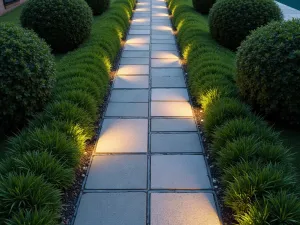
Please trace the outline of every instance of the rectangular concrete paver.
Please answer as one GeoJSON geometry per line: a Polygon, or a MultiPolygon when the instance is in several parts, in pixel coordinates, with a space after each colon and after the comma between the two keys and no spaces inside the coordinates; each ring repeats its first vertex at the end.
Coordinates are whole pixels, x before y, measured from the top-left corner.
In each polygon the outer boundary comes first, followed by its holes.
{"type": "Polygon", "coordinates": [[[165,119],[157,118],[151,120],[151,131],[161,132],[180,131],[186,131],[184,132],[191,131],[197,131],[196,125],[194,119],[190,118],[192,119],[181,118],[183,119],[176,118],[172,119],[165,119]]]}
{"type": "Polygon", "coordinates": [[[135,57],[136,58],[149,58],[150,54],[150,52],[146,50],[147,51],[140,51],[131,50],[127,51],[123,51],[122,56],[123,58],[127,57],[131,58],[135,57]]]}
{"type": "Polygon", "coordinates": [[[212,193],[151,193],[151,225],[221,225],[213,195],[212,193]]]}
{"type": "Polygon", "coordinates": [[[127,43],[129,44],[125,44],[124,50],[127,51],[142,51],[149,50],[150,46],[149,48],[149,44],[135,43],[129,43],[131,44],[127,43]]]}
{"type": "Polygon", "coordinates": [[[148,115],[148,103],[118,103],[110,102],[108,105],[107,110],[105,114],[105,116],[110,117],[147,117],[148,115]]]}
{"type": "Polygon", "coordinates": [[[120,63],[120,65],[148,65],[149,63],[149,59],[147,58],[134,58],[124,57],[126,58],[121,58],[120,63]]]}
{"type": "Polygon", "coordinates": [[[151,100],[154,101],[189,101],[189,98],[188,93],[186,88],[154,88],[156,89],[152,89],[151,100]]]}
{"type": "Polygon", "coordinates": [[[151,152],[159,152],[163,153],[166,152],[173,153],[177,152],[179,153],[186,152],[190,153],[193,152],[197,153],[198,152],[202,152],[202,146],[201,146],[199,137],[198,133],[153,133],[151,136],[151,152]]]}
{"type": "Polygon", "coordinates": [[[151,116],[158,117],[191,117],[193,116],[192,109],[189,102],[151,102],[151,116]]]}
{"type": "Polygon", "coordinates": [[[100,156],[94,156],[87,180],[85,188],[88,189],[145,189],[147,186],[147,155],[102,155],[100,156]]]}
{"type": "Polygon", "coordinates": [[[186,87],[185,81],[183,77],[184,76],[152,76],[151,83],[152,87],[155,88],[171,88],[182,87],[186,87]]]}
{"type": "Polygon", "coordinates": [[[118,70],[117,75],[148,75],[149,73],[149,65],[120,65],[118,70]]]}
{"type": "Polygon", "coordinates": [[[148,140],[148,119],[104,119],[101,131],[96,148],[96,153],[128,153],[147,152],[148,140]]]}
{"type": "Polygon", "coordinates": [[[211,187],[204,158],[203,156],[197,155],[152,155],[151,158],[151,187],[154,189],[210,189],[211,187]]]}
{"type": "Polygon", "coordinates": [[[146,225],[146,194],[141,192],[137,193],[87,193],[82,196],[77,215],[75,222],[75,225],[134,225],[146,225]]]}
{"type": "Polygon", "coordinates": [[[112,90],[110,98],[110,102],[148,102],[149,97],[149,93],[147,89],[125,90],[120,90],[116,89],[118,90],[112,90]]]}
{"type": "Polygon", "coordinates": [[[151,54],[151,58],[154,59],[177,59],[177,60],[179,59],[179,55],[177,51],[152,51],[151,54]]]}
{"type": "Polygon", "coordinates": [[[157,76],[183,76],[183,72],[181,68],[151,68],[151,71],[150,72],[152,77],[157,76]]]}
{"type": "Polygon", "coordinates": [[[113,88],[120,89],[124,89],[124,88],[128,89],[133,88],[137,89],[140,88],[148,88],[149,82],[149,78],[146,76],[117,76],[114,82],[113,88]]]}
{"type": "Polygon", "coordinates": [[[157,67],[164,68],[172,67],[176,67],[180,68],[181,66],[180,62],[178,58],[165,58],[161,59],[151,59],[151,64],[153,68],[157,67]]]}

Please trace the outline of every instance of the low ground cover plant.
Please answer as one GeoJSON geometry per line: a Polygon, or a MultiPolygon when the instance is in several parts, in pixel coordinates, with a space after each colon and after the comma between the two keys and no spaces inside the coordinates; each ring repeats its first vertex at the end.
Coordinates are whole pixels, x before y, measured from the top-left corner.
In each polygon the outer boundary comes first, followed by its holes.
{"type": "Polygon", "coordinates": [[[86,142],[93,137],[95,128],[94,123],[99,116],[99,108],[104,101],[109,85],[111,68],[121,46],[121,41],[126,34],[135,1],[131,0],[117,0],[112,4],[111,8],[101,16],[96,18],[91,31],[91,37],[78,49],[64,56],[56,66],[56,83],[50,101],[46,106],[44,111],[38,114],[29,122],[29,126],[8,141],[8,148],[7,159],[0,161],[0,223],[11,225],[18,224],[53,225],[58,223],[61,207],[61,192],[72,184],[76,168],[79,164],[81,155],[86,146],[86,142]]]}
{"type": "Polygon", "coordinates": [[[26,4],[21,14],[20,20],[23,27],[34,30],[37,34],[47,42],[55,52],[66,52],[74,49],[80,45],[85,40],[89,37],[91,30],[93,18],[92,15],[92,10],[84,0],[29,0],[26,4]]]}
{"type": "Polygon", "coordinates": [[[292,161],[293,156],[287,148],[283,146],[278,133],[259,116],[254,114],[251,107],[243,103],[239,98],[239,94],[236,84],[236,77],[235,54],[227,49],[219,45],[211,38],[207,19],[194,11],[190,6],[185,5],[184,1],[178,0],[168,0],[169,9],[172,14],[173,25],[177,30],[177,41],[186,65],[188,84],[189,89],[196,102],[204,108],[204,128],[212,146],[210,151],[221,174],[221,182],[225,190],[224,196],[222,200],[225,205],[233,210],[236,222],[240,224],[267,224],[271,225],[286,224],[296,225],[299,221],[300,211],[298,207],[299,197],[299,192],[296,184],[298,180],[294,172],[292,161]]]}
{"type": "Polygon", "coordinates": [[[209,18],[209,25],[211,36],[220,44],[230,49],[235,50],[241,43],[250,33],[252,31],[259,27],[267,24],[272,21],[280,21],[283,17],[281,11],[279,7],[274,0],[218,0],[213,6],[210,11],[209,18]]]}

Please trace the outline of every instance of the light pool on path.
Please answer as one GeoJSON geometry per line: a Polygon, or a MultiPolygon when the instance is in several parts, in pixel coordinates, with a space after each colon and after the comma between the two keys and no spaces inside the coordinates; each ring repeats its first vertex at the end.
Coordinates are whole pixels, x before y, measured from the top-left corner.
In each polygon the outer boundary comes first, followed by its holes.
{"type": "Polygon", "coordinates": [[[202,142],[195,122],[182,68],[173,34],[166,4],[163,0],[140,0],[137,5],[114,83],[108,105],[102,123],[100,134],[81,198],[75,219],[75,225],[221,225],[219,213],[206,160],[203,154],[202,142]]]}

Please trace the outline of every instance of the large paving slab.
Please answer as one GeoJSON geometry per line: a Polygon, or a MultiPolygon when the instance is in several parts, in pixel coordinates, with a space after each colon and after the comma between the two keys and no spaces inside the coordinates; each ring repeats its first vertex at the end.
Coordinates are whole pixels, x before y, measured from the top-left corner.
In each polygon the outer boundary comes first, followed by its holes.
{"type": "Polygon", "coordinates": [[[164,50],[177,51],[177,46],[173,44],[151,44],[151,50],[154,51],[160,51],[164,50]]]}
{"type": "Polygon", "coordinates": [[[156,189],[210,189],[211,187],[204,158],[204,156],[200,155],[151,155],[151,188],[156,189]]]}
{"type": "Polygon", "coordinates": [[[122,76],[129,75],[148,75],[149,73],[149,65],[120,65],[118,70],[117,75],[124,75],[122,76]]]}
{"type": "Polygon", "coordinates": [[[153,39],[152,38],[151,43],[158,44],[176,44],[175,40],[169,39],[171,40],[159,39],[153,39]]]}
{"type": "Polygon", "coordinates": [[[117,76],[114,82],[113,88],[119,89],[123,89],[125,88],[127,89],[131,88],[135,89],[142,88],[148,88],[149,84],[149,80],[148,76],[117,76]]]}
{"type": "Polygon", "coordinates": [[[140,192],[132,193],[87,193],[82,196],[77,215],[75,221],[75,225],[141,225],[146,225],[146,194],[140,192]]]}
{"type": "Polygon", "coordinates": [[[151,64],[153,68],[156,67],[166,68],[167,67],[174,67],[181,68],[181,66],[180,62],[178,58],[173,58],[169,59],[164,58],[160,59],[151,59],[151,64]]]}
{"type": "Polygon", "coordinates": [[[150,25],[132,25],[130,28],[134,30],[145,30],[150,29],[150,25]]]}
{"type": "Polygon", "coordinates": [[[173,35],[169,34],[167,35],[151,35],[151,38],[155,40],[175,40],[173,35]]]}
{"type": "MultiPolygon", "coordinates": [[[[140,44],[150,43],[150,39],[149,35],[128,35],[127,38],[126,43],[130,44],[134,43],[138,44],[142,43],[140,44]]],[[[134,31],[134,28],[133,29],[134,31]]]]}
{"type": "Polygon", "coordinates": [[[100,156],[94,156],[87,180],[85,187],[87,189],[146,189],[147,185],[147,155],[102,155],[100,156]]]}
{"type": "Polygon", "coordinates": [[[152,88],[151,99],[153,101],[189,101],[189,98],[188,93],[186,88],[154,88],[153,90],[152,88]]]}
{"type": "Polygon", "coordinates": [[[149,58],[150,54],[150,51],[146,50],[144,51],[140,50],[142,51],[128,50],[130,51],[123,51],[122,56],[123,58],[127,57],[132,58],[134,57],[139,58],[149,58]]]}
{"type": "Polygon", "coordinates": [[[213,194],[209,193],[151,193],[151,225],[221,225],[221,223],[217,212],[213,194]]]}
{"type": "Polygon", "coordinates": [[[159,88],[163,87],[165,88],[182,87],[186,87],[185,81],[183,77],[184,76],[153,76],[151,80],[151,84],[153,88],[159,88]]]}
{"type": "Polygon", "coordinates": [[[150,34],[150,30],[136,30],[130,29],[129,32],[129,34],[150,34]]]}
{"type": "Polygon", "coordinates": [[[157,76],[183,76],[183,72],[181,68],[151,68],[151,71],[150,72],[152,77],[157,76]]]}
{"type": "MultiPolygon", "coordinates": [[[[152,60],[153,58],[160,59],[177,59],[177,60],[179,59],[179,55],[177,51],[153,51],[152,50],[151,55],[152,60]]],[[[165,41],[163,40],[155,40],[158,41],[165,41]]],[[[152,42],[153,44],[153,41],[152,42]]]]}
{"type": "Polygon", "coordinates": [[[124,57],[124,58],[122,57],[120,61],[120,65],[148,65],[149,63],[149,59],[147,58],[134,58],[124,57]]]}
{"type": "Polygon", "coordinates": [[[184,152],[193,153],[198,153],[203,152],[202,147],[198,133],[152,133],[151,136],[151,152],[168,153],[176,153],[176,152],[180,153],[184,152]]]}
{"type": "Polygon", "coordinates": [[[120,90],[116,89],[111,91],[110,102],[148,102],[149,97],[149,93],[147,89],[138,90],[140,89],[134,90],[120,90]]]}
{"type": "Polygon", "coordinates": [[[180,119],[176,118],[170,118],[166,119],[158,118],[154,118],[156,119],[151,119],[151,131],[164,132],[175,132],[179,131],[188,132],[197,131],[197,128],[194,119],[190,118],[191,119],[183,118],[180,119]]]}
{"type": "Polygon", "coordinates": [[[192,117],[193,115],[192,109],[190,103],[188,102],[151,102],[151,116],[158,117],[192,117]]]}
{"type": "Polygon", "coordinates": [[[127,51],[143,51],[147,50],[145,51],[149,50],[150,46],[149,48],[149,44],[145,44],[137,43],[133,44],[130,43],[126,44],[125,45],[124,50],[127,51]]]}
{"type": "Polygon", "coordinates": [[[108,105],[105,115],[107,117],[147,117],[148,115],[148,103],[118,103],[110,102],[108,105]]]}
{"type": "Polygon", "coordinates": [[[147,152],[148,142],[148,119],[104,119],[101,131],[96,148],[96,153],[130,153],[147,152]]]}

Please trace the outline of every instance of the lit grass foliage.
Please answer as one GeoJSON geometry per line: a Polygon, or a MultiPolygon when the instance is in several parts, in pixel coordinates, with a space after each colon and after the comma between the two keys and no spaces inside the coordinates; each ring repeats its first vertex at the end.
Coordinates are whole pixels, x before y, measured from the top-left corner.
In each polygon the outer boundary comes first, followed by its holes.
{"type": "Polygon", "coordinates": [[[292,164],[292,156],[289,150],[282,145],[278,132],[274,131],[262,118],[253,114],[251,108],[240,101],[235,80],[236,69],[235,62],[235,54],[217,44],[210,36],[207,19],[196,12],[182,0],[169,0],[168,4],[174,26],[177,30],[177,39],[183,58],[186,63],[188,86],[192,95],[196,101],[204,110],[204,127],[207,135],[212,143],[211,153],[215,159],[221,174],[221,181],[225,188],[224,203],[233,210],[238,224],[247,225],[251,224],[256,225],[267,224],[272,225],[287,224],[291,225],[299,224],[299,204],[298,189],[296,185],[297,179],[294,174],[292,164]]]}
{"type": "Polygon", "coordinates": [[[111,68],[121,46],[121,41],[124,37],[129,26],[129,21],[135,4],[135,0],[117,0],[111,5],[110,9],[100,16],[94,19],[90,38],[78,49],[66,55],[57,66],[56,83],[50,101],[43,112],[37,115],[29,122],[29,126],[14,137],[10,138],[7,145],[8,150],[7,158],[0,163],[0,223],[10,225],[18,224],[51,225],[58,224],[59,215],[61,207],[61,190],[69,187],[73,183],[75,172],[74,168],[78,166],[87,141],[94,135],[94,125],[99,113],[99,107],[103,104],[109,85],[111,68]]]}

